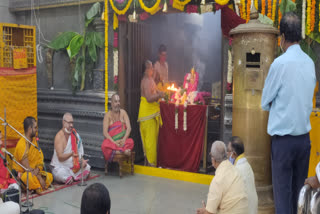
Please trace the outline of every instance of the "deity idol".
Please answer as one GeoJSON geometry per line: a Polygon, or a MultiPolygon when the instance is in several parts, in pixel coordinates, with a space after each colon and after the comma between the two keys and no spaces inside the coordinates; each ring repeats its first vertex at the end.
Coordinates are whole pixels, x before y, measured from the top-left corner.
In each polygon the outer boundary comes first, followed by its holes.
{"type": "Polygon", "coordinates": [[[184,80],[183,88],[186,89],[187,93],[187,95],[192,92],[197,91],[198,84],[199,80],[199,76],[198,72],[195,71],[194,67],[193,67],[190,72],[185,75],[184,80]]]}

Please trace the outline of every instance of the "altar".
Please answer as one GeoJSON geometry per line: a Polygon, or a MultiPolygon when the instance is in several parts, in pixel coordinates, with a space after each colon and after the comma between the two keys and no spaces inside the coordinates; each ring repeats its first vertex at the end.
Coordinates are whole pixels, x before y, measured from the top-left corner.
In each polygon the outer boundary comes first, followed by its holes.
{"type": "Polygon", "coordinates": [[[204,153],[203,151],[206,146],[204,144],[206,132],[207,112],[207,105],[187,105],[186,107],[183,105],[176,106],[174,103],[160,102],[160,110],[163,123],[162,127],[160,128],[158,142],[158,167],[173,169],[192,172],[198,172],[201,159],[204,153]],[[184,110],[186,113],[186,117],[184,117],[184,110]],[[178,116],[175,115],[177,111],[178,116]]]}

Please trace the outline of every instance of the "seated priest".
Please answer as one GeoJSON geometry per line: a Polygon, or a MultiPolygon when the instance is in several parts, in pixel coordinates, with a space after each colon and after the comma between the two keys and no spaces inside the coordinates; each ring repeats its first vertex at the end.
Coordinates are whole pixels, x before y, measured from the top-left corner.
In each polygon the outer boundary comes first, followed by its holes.
{"type": "Polygon", "coordinates": [[[39,194],[50,186],[53,180],[52,174],[45,171],[44,158],[42,151],[37,149],[38,144],[35,138],[37,131],[37,123],[34,117],[26,117],[23,123],[24,127],[25,136],[28,140],[34,144],[34,145],[31,144],[23,138],[19,140],[16,146],[14,154],[14,158],[23,166],[31,172],[26,172],[22,167],[15,163],[14,162],[13,167],[21,176],[21,181],[27,186],[27,173],[29,173],[28,177],[29,179],[29,190],[35,190],[39,194]]]}
{"type": "Polygon", "coordinates": [[[255,180],[253,171],[251,167],[244,154],[245,149],[242,141],[240,137],[236,136],[233,136],[228,144],[228,149],[227,149],[230,162],[237,168],[240,174],[243,179],[245,186],[245,188],[248,194],[249,209],[249,213],[247,214],[257,214],[258,212],[258,198],[256,189],[255,184],[255,180]]]}
{"type": "Polygon", "coordinates": [[[79,181],[81,178],[85,179],[89,176],[90,172],[90,166],[87,162],[89,161],[83,158],[84,154],[84,150],[81,137],[76,131],[73,126],[73,117],[71,113],[64,113],[62,123],[62,128],[56,135],[54,141],[54,153],[51,162],[53,176],[55,181],[66,184],[71,184],[75,181],[79,181]]]}
{"type": "Polygon", "coordinates": [[[111,111],[109,111],[105,114],[103,122],[103,134],[105,139],[102,144],[101,147],[104,157],[106,161],[105,169],[105,173],[107,173],[108,162],[112,162],[113,158],[115,154],[120,154],[122,153],[126,155],[130,155],[132,150],[134,146],[134,142],[129,136],[131,132],[131,127],[129,118],[125,110],[120,108],[120,98],[118,94],[114,94],[111,99],[111,111]]]}
{"type": "Polygon", "coordinates": [[[213,167],[216,169],[215,176],[212,180],[209,188],[209,192],[207,198],[207,206],[203,202],[203,207],[197,210],[197,214],[238,214],[249,214],[248,203],[248,196],[246,191],[244,185],[243,179],[238,171],[227,158],[227,150],[224,142],[220,141],[215,141],[212,145],[210,154],[213,167]]]}

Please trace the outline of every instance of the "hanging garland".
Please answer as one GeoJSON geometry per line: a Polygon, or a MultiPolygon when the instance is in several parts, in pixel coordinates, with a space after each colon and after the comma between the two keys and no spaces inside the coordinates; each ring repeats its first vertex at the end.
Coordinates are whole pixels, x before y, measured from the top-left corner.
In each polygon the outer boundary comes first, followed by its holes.
{"type": "Polygon", "coordinates": [[[144,3],[143,0],[139,0],[139,3],[142,9],[147,12],[151,14],[154,14],[155,12],[155,11],[159,10],[159,7],[161,0],[157,0],[155,4],[151,7],[147,7],[144,3]]]}
{"type": "Polygon", "coordinates": [[[307,0],[307,34],[308,36],[311,32],[311,0],[307,0]]]}
{"type": "Polygon", "coordinates": [[[313,32],[315,27],[315,13],[316,7],[315,9],[316,4],[316,0],[312,0],[311,7],[312,7],[311,10],[311,27],[310,25],[311,30],[309,31],[313,32]]]}
{"type": "Polygon", "coordinates": [[[258,0],[254,0],[254,4],[256,9],[259,10],[259,5],[258,7],[259,3],[258,5],[258,0]]]}
{"type": "Polygon", "coordinates": [[[241,17],[242,19],[246,19],[246,5],[245,0],[241,0],[241,17]]]}
{"type": "Polygon", "coordinates": [[[184,11],[184,8],[186,4],[187,4],[192,0],[187,0],[181,1],[177,0],[173,0],[173,2],[172,7],[181,11],[184,11]]]}
{"type": "Polygon", "coordinates": [[[273,0],[272,11],[272,19],[274,23],[275,21],[276,12],[277,0],[273,0]]]}
{"type": "Polygon", "coordinates": [[[302,38],[305,39],[305,28],[306,14],[306,0],[303,0],[302,7],[302,38]]]}
{"type": "Polygon", "coordinates": [[[228,4],[229,0],[216,0],[215,2],[218,4],[222,6],[228,4]]]}
{"type": "MultiPolygon", "coordinates": [[[[280,6],[279,6],[278,11],[278,29],[280,29],[280,23],[282,16],[281,9],[280,11],[280,6]]],[[[282,38],[278,37],[278,45],[280,48],[280,43],[281,39],[282,38]]],[[[279,4],[280,5],[282,0],[279,0],[279,4]]]]}
{"type": "Polygon", "coordinates": [[[104,14],[105,26],[105,112],[108,112],[108,100],[109,102],[108,95],[108,21],[109,23],[108,16],[108,0],[104,0],[104,6],[105,10],[104,14]]]}
{"type": "Polygon", "coordinates": [[[264,0],[261,2],[261,14],[264,15],[265,15],[266,3],[264,0]]]}
{"type": "Polygon", "coordinates": [[[271,0],[268,0],[268,4],[267,6],[268,8],[267,15],[271,20],[272,16],[271,12],[272,8],[272,4],[271,0]]]}
{"type": "Polygon", "coordinates": [[[110,0],[110,2],[111,6],[115,13],[117,13],[119,15],[124,15],[127,11],[129,8],[132,2],[132,0],[128,0],[128,1],[124,8],[119,10],[115,5],[114,1],[112,0],[110,0]]]}
{"type": "Polygon", "coordinates": [[[246,21],[247,23],[250,19],[250,14],[251,4],[251,0],[248,0],[247,5],[247,14],[246,21]]]}

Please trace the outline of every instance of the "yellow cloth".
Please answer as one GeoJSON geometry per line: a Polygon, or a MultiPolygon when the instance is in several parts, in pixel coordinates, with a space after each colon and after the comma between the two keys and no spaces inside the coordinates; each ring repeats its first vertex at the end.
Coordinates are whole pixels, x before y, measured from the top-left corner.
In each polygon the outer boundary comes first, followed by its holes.
{"type": "MultiPolygon", "coordinates": [[[[18,141],[14,154],[15,159],[16,159],[20,164],[23,159],[27,158],[29,163],[29,166],[34,169],[39,167],[40,173],[44,178],[45,176],[46,187],[47,189],[53,180],[53,177],[51,173],[48,173],[43,170],[44,163],[43,160],[43,154],[41,150],[39,151],[33,146],[29,146],[26,142],[24,138],[22,138],[18,141]]],[[[43,190],[37,177],[33,175],[29,172],[29,189],[32,190],[41,189],[41,191],[43,190]]],[[[27,174],[22,167],[21,168],[18,164],[14,163],[13,166],[15,170],[21,173],[22,173],[21,179],[27,186],[27,174]]],[[[37,142],[34,139],[33,142],[36,146],[38,146],[37,142]]]]}
{"type": "Polygon", "coordinates": [[[157,160],[157,144],[158,140],[159,128],[162,123],[160,115],[160,107],[159,103],[155,102],[151,103],[147,102],[146,98],[145,97],[141,97],[141,99],[139,111],[138,122],[140,122],[140,131],[141,137],[143,144],[144,153],[146,156],[149,163],[155,166],[156,166],[157,160]]]}
{"type": "Polygon", "coordinates": [[[210,185],[209,190],[207,201],[206,210],[211,213],[226,214],[248,214],[248,196],[246,192],[243,180],[237,169],[233,166],[229,160],[224,160],[217,168],[215,176],[212,180],[210,185]]]}
{"type": "MultiPolygon", "coordinates": [[[[316,167],[320,160],[320,114],[312,112],[310,118],[311,127],[310,136],[311,146],[309,164],[308,177],[310,177],[315,176],[316,172],[315,171],[316,167]]],[[[313,108],[317,107],[316,106],[316,95],[318,91],[319,87],[319,82],[317,82],[314,93],[313,102],[313,108]]]]}

